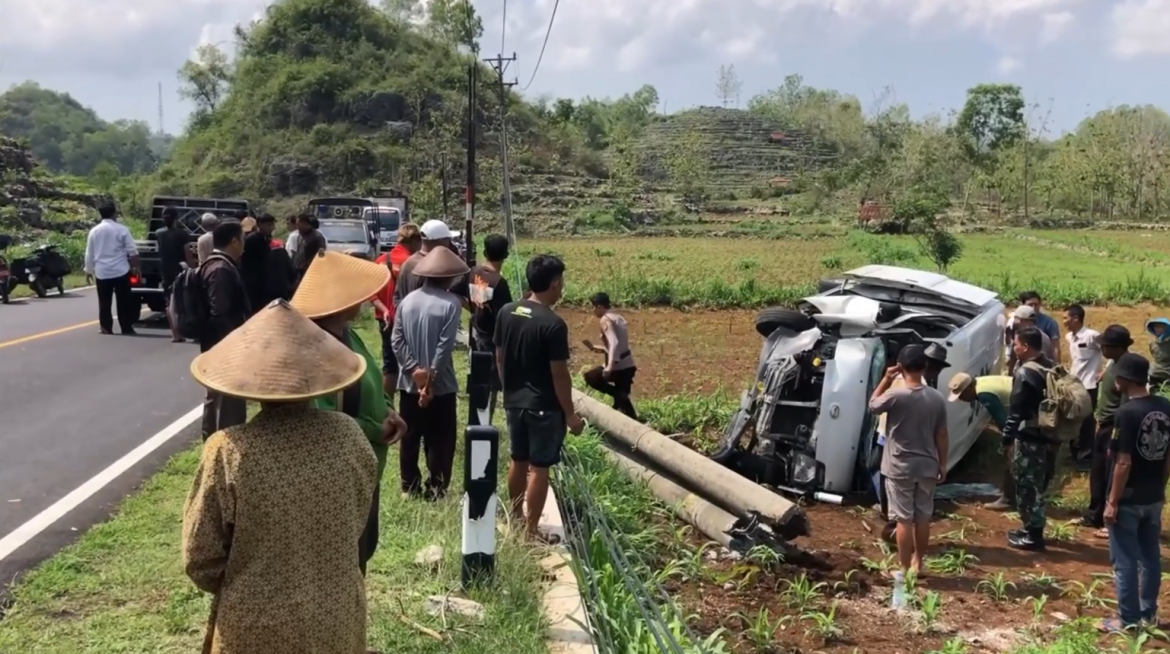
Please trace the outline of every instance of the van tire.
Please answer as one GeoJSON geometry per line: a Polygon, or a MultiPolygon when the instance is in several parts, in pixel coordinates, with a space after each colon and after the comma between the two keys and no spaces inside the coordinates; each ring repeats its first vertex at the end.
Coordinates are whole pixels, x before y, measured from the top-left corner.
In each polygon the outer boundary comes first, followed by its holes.
{"type": "Polygon", "coordinates": [[[778,328],[783,328],[799,334],[816,326],[816,320],[798,311],[784,308],[771,308],[760,311],[755,321],[756,331],[766,339],[778,328]]]}

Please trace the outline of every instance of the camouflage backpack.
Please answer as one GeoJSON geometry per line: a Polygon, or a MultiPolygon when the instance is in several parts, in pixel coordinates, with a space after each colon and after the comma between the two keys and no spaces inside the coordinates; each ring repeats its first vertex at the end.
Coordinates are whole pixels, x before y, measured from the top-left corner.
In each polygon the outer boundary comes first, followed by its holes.
{"type": "Polygon", "coordinates": [[[1024,363],[1023,366],[1041,373],[1044,377],[1046,384],[1046,395],[1039,407],[1036,422],[1042,434],[1051,441],[1058,442],[1072,441],[1078,437],[1083,423],[1092,413],[1092,400],[1082,382],[1059,364],[1047,369],[1035,361],[1024,363]]]}

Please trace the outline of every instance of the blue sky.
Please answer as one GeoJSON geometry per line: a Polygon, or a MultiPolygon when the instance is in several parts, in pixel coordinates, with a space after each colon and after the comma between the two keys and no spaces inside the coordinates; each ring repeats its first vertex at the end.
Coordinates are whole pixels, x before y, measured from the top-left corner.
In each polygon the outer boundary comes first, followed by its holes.
{"type": "MultiPolygon", "coordinates": [[[[527,95],[616,97],[649,82],[657,88],[667,112],[701,104],[716,104],[715,79],[719,65],[734,64],[743,82],[742,100],[780,84],[786,74],[800,73],[809,84],[854,93],[868,107],[886,86],[918,115],[960,107],[966,88],[980,82],[1007,81],[1023,85],[1037,123],[1050,114],[1049,132],[1071,129],[1090,112],[1120,104],[1148,103],[1170,108],[1170,0],[715,0],[562,0],[544,61],[527,95]]],[[[231,25],[260,15],[264,0],[105,0],[100,4],[75,0],[0,0],[0,15],[22,28],[0,34],[0,88],[27,79],[70,93],[108,119],[131,118],[158,123],[157,83],[162,83],[166,131],[178,131],[190,109],[177,97],[175,72],[199,43],[230,42],[231,25]]],[[[520,57],[513,69],[522,86],[529,82],[554,0],[509,0],[506,53],[520,57]]],[[[474,0],[487,26],[482,45],[485,55],[500,51],[503,0],[474,0]]]]}

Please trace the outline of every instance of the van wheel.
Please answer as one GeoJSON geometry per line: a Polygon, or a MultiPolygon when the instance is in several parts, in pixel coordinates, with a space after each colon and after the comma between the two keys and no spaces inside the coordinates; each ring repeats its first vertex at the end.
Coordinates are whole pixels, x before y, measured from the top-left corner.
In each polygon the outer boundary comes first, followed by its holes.
{"type": "Polygon", "coordinates": [[[48,293],[43,283],[39,278],[32,283],[32,289],[38,298],[46,298],[48,293]]]}
{"type": "Polygon", "coordinates": [[[756,318],[755,325],[756,331],[765,338],[769,337],[776,329],[783,328],[799,334],[816,326],[816,320],[798,311],[782,308],[769,308],[761,311],[756,318]]]}

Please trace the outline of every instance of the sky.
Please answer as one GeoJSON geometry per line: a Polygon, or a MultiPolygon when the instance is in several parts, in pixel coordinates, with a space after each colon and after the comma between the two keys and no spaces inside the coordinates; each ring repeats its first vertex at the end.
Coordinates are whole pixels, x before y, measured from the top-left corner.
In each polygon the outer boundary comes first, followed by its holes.
{"type": "MultiPolygon", "coordinates": [[[[505,0],[497,0],[472,0],[485,22],[482,55],[518,55],[509,71],[528,97],[618,97],[647,83],[656,86],[665,113],[699,105],[717,105],[716,78],[719,67],[733,64],[742,83],[741,106],[752,96],[780,85],[787,74],[799,73],[809,85],[855,94],[868,109],[889,101],[907,102],[916,116],[960,108],[967,88],[983,81],[1021,84],[1031,106],[1031,121],[1055,136],[1096,111],[1121,104],[1152,104],[1170,108],[1170,85],[1163,76],[1170,66],[1170,0],[561,0],[541,66],[535,69],[555,0],[505,0]]],[[[176,71],[200,43],[216,43],[231,51],[233,25],[263,16],[264,0],[0,0],[0,16],[10,29],[0,30],[0,88],[31,79],[48,88],[68,92],[108,120],[127,118],[159,123],[159,82],[162,86],[163,126],[168,133],[180,132],[192,107],[178,97],[176,71]]]]}

